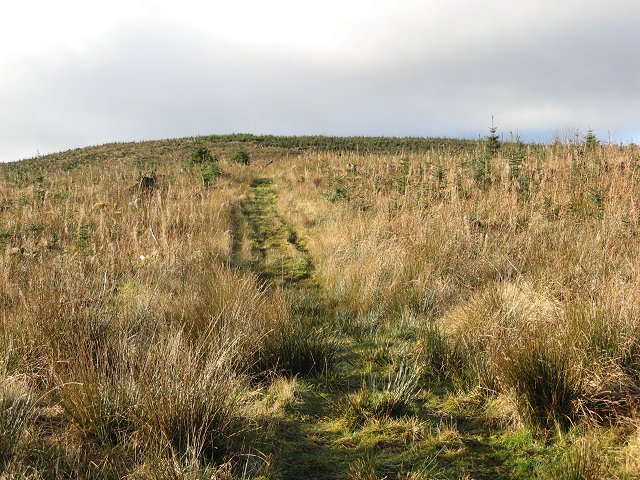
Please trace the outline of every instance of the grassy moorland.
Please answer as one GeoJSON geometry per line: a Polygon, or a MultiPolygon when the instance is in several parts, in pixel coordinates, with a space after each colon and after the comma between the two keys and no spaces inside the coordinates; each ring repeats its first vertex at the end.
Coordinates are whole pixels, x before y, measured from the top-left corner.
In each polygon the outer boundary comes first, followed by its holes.
{"type": "Polygon", "coordinates": [[[640,478],[640,148],[598,145],[592,137],[573,143],[540,146],[484,141],[252,137],[239,135],[98,146],[0,166],[0,478],[262,479],[475,479],[508,478],[577,479],[640,478]]]}

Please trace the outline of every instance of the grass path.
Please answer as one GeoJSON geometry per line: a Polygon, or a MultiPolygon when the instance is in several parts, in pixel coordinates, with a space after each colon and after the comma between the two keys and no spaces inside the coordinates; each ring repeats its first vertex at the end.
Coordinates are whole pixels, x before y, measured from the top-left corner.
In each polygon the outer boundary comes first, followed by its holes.
{"type": "MultiPolygon", "coordinates": [[[[390,400],[398,386],[389,387],[403,355],[418,340],[418,330],[408,326],[401,331],[381,327],[367,331],[357,318],[339,321],[339,312],[302,307],[299,311],[320,328],[328,329],[340,347],[342,361],[330,372],[301,379],[294,378],[267,394],[273,404],[282,404],[269,410],[267,441],[262,451],[272,460],[270,478],[289,479],[377,479],[464,478],[469,479],[530,478],[543,447],[528,439],[488,425],[482,414],[483,399],[472,395],[462,395],[443,387],[437,388],[409,375],[402,382],[416,381],[408,395],[397,402],[390,400]]],[[[234,262],[249,266],[267,281],[286,286],[299,301],[323,306],[322,293],[313,282],[313,262],[294,226],[287,223],[277,210],[277,188],[269,178],[253,181],[248,197],[242,203],[232,207],[232,253],[234,262]]]]}
{"type": "MultiPolygon", "coordinates": [[[[295,229],[284,221],[277,211],[276,203],[277,199],[277,188],[271,179],[259,178],[252,183],[250,195],[241,203],[241,210],[247,224],[251,241],[250,265],[266,280],[283,284],[290,284],[299,282],[310,278],[313,268],[310,256],[305,247],[301,242],[295,229]]],[[[238,234],[231,234],[234,239],[238,234]]],[[[238,249],[237,238],[235,242],[238,249]]]]}

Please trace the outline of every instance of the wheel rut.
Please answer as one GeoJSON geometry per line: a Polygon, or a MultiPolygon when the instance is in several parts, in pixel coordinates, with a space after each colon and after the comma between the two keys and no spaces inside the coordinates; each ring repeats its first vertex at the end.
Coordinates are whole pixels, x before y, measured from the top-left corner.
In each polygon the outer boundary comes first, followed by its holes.
{"type": "Polygon", "coordinates": [[[313,271],[312,259],[298,232],[279,213],[277,207],[278,189],[273,180],[266,178],[258,178],[251,183],[249,194],[244,200],[232,206],[232,234],[232,260],[236,263],[245,261],[262,279],[279,284],[295,284],[310,279],[313,271]],[[246,225],[249,247],[247,252],[242,252],[243,224],[246,225]]]}

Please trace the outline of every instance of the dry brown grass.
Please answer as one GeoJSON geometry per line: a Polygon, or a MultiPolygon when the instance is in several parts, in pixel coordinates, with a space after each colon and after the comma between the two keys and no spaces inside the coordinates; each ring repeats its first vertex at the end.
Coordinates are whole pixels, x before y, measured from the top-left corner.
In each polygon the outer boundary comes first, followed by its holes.
{"type": "Polygon", "coordinates": [[[128,154],[103,165],[94,160],[71,171],[50,167],[44,171],[45,179],[27,187],[13,181],[9,172],[0,188],[0,197],[10,199],[11,210],[3,212],[2,227],[9,229],[0,259],[0,333],[4,373],[0,397],[3,438],[1,459],[8,472],[37,471],[50,476],[119,476],[155,465],[183,465],[186,470],[224,463],[253,449],[248,439],[257,428],[251,412],[253,374],[264,365],[263,358],[280,347],[281,331],[297,326],[281,290],[265,289],[252,272],[237,270],[231,265],[229,204],[240,196],[242,169],[232,166],[216,188],[204,189],[195,176],[182,171],[182,162],[166,154],[153,189],[141,190],[135,182],[146,170],[134,166],[136,155],[128,154]],[[54,427],[43,427],[41,420],[51,414],[54,427]],[[20,377],[23,393],[15,394],[14,379],[20,377]]]}
{"type": "MultiPolygon", "coordinates": [[[[540,372],[535,367],[542,357],[570,388],[569,413],[544,411],[543,429],[555,422],[620,424],[637,421],[637,397],[640,390],[640,293],[640,177],[638,148],[609,146],[589,153],[574,145],[530,147],[522,166],[528,193],[509,181],[508,150],[492,162],[492,184],[481,188],[475,184],[470,168],[474,152],[439,149],[416,155],[345,154],[254,148],[250,165],[221,165],[223,176],[209,190],[183,167],[192,143],[102,146],[23,164],[4,166],[0,184],[0,358],[4,358],[0,419],[13,415],[8,398],[30,399],[15,433],[17,449],[3,448],[0,458],[18,473],[28,463],[50,474],[132,473],[165,462],[197,470],[204,458],[221,465],[239,453],[250,451],[252,378],[282,366],[291,338],[317,333],[292,307],[283,289],[264,287],[253,272],[234,260],[232,207],[243,199],[253,178],[272,177],[279,190],[278,210],[294,226],[314,262],[314,279],[326,316],[337,310],[356,319],[374,316],[381,325],[390,326],[411,315],[414,325],[435,326],[446,341],[431,343],[429,348],[456,348],[466,356],[452,360],[467,384],[481,385],[487,395],[509,400],[524,422],[540,417],[536,397],[522,393],[540,372]],[[148,192],[135,187],[141,174],[156,170],[158,184],[148,192]],[[21,379],[19,396],[4,392],[16,377],[21,379]],[[48,425],[42,426],[44,413],[62,409],[48,425]],[[225,439],[223,447],[210,439],[214,428],[225,439]],[[212,405],[205,392],[228,402],[212,405]]],[[[222,159],[237,146],[211,146],[222,159]]],[[[353,476],[373,475],[364,466],[353,469],[353,476]]],[[[548,394],[553,398],[558,382],[550,381],[548,394]]]]}

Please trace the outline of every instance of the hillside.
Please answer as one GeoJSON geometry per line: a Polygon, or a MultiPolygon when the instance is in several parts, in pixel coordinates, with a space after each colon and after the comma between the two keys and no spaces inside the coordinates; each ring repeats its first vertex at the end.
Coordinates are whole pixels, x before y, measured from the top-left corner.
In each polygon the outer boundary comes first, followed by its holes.
{"type": "Polygon", "coordinates": [[[103,145],[0,165],[0,478],[172,478],[353,479],[640,478],[640,324],[640,149],[635,146],[601,146],[593,139],[568,144],[532,145],[485,140],[304,137],[234,135],[103,145]]]}

